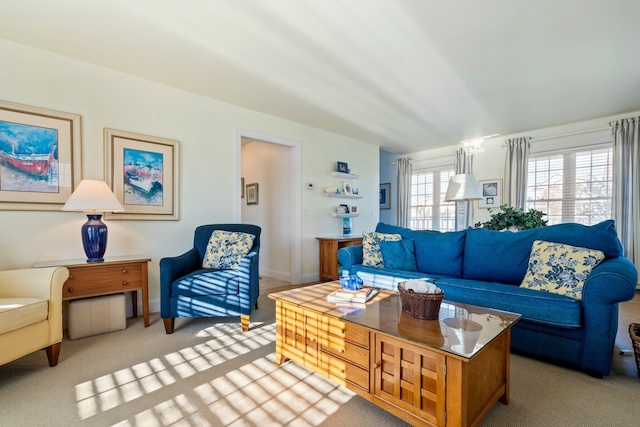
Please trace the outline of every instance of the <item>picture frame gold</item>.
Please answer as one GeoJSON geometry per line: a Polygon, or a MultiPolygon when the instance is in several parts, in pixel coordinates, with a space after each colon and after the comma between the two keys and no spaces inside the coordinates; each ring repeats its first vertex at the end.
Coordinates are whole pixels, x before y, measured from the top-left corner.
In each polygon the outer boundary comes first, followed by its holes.
{"type": "Polygon", "coordinates": [[[108,184],[125,209],[123,212],[105,213],[105,219],[152,220],[179,220],[179,141],[170,139],[105,128],[104,132],[105,168],[105,176],[108,184]]]}
{"type": "Polygon", "coordinates": [[[0,100],[0,210],[59,211],[68,199],[81,180],[81,115],[0,100]]]}

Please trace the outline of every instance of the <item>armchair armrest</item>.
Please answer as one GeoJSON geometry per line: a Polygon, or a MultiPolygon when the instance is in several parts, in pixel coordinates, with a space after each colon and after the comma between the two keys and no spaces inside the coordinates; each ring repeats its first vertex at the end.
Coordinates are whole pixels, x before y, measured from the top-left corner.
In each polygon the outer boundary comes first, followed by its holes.
{"type": "Polygon", "coordinates": [[[201,262],[199,254],[195,247],[183,254],[175,257],[166,257],[161,259],[159,264],[160,270],[161,314],[170,312],[169,302],[171,297],[171,284],[177,279],[201,268],[200,262],[201,262]]]}
{"type": "Polygon", "coordinates": [[[11,298],[38,298],[48,300],[49,341],[53,343],[62,341],[62,288],[70,273],[66,267],[50,267],[48,268],[34,268],[4,271],[0,271],[0,297],[11,298]]]}

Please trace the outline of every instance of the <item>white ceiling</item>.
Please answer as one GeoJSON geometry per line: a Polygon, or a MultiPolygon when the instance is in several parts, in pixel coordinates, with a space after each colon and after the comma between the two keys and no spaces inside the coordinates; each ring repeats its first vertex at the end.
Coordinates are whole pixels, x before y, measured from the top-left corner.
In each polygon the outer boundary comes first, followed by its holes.
{"type": "Polygon", "coordinates": [[[408,153],[451,144],[489,134],[505,135],[615,114],[640,110],[640,1],[636,0],[292,0],[55,0],[0,0],[0,37],[255,110],[370,142],[394,153],[408,153]]]}

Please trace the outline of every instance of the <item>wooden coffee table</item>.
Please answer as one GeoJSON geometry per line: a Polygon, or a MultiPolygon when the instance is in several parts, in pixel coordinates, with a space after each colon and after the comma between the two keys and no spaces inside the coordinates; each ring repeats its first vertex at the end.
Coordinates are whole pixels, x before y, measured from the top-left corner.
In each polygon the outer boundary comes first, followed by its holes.
{"type": "Polygon", "coordinates": [[[400,296],[396,293],[384,290],[364,308],[341,306],[326,302],[326,295],[340,286],[338,281],[275,293],[268,296],[276,302],[276,362],[280,364],[289,359],[305,366],[337,382],[377,405],[414,425],[437,426],[476,426],[497,401],[507,404],[509,399],[510,327],[522,317],[518,314],[475,306],[443,301],[438,320],[419,320],[402,311],[400,296]]]}

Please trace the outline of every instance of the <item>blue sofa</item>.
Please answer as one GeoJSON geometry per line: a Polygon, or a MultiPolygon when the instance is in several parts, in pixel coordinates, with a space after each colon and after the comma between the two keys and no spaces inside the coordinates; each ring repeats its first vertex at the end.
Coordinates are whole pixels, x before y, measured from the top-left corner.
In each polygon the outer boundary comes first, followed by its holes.
{"type": "Polygon", "coordinates": [[[406,279],[431,277],[445,293],[445,299],[453,301],[520,313],[523,318],[513,326],[511,347],[514,352],[583,371],[598,377],[609,375],[618,323],[618,303],[630,300],[636,295],[637,270],[629,260],[623,257],[623,249],[611,219],[592,226],[568,223],[512,233],[469,228],[463,231],[452,232],[420,231],[379,223],[376,232],[402,235],[402,239],[413,239],[414,243],[417,271],[397,270],[362,266],[362,246],[353,246],[339,249],[338,260],[345,270],[359,275],[367,284],[388,289],[396,289],[397,283],[406,279]],[[600,250],[604,252],[605,258],[591,273],[585,282],[581,300],[557,294],[518,287],[526,274],[532,245],[535,239],[600,250]]]}

